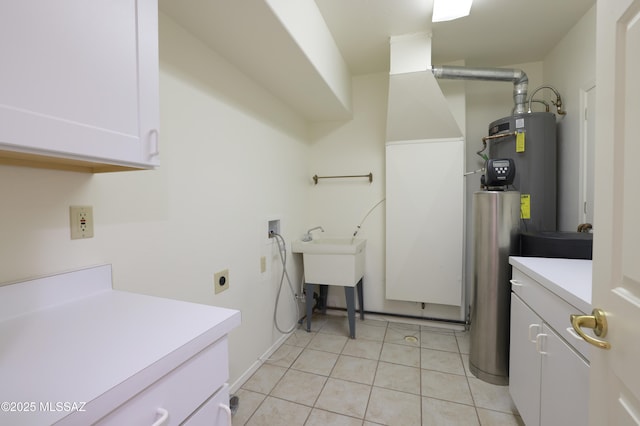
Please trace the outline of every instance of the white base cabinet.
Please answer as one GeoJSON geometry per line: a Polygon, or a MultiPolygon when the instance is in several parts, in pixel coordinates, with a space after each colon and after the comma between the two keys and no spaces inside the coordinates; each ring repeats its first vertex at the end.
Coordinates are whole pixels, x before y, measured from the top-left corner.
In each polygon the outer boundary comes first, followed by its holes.
{"type": "Polygon", "coordinates": [[[24,0],[16,2],[3,2],[0,8],[0,50],[3,55],[0,70],[0,163],[97,172],[136,168],[152,168],[159,164],[159,85],[157,0],[116,0],[97,2],[74,0],[24,0]]]}
{"type": "Polygon", "coordinates": [[[527,426],[544,425],[588,425],[589,366],[584,359],[561,338],[516,295],[512,292],[511,305],[510,376],[509,391],[522,418],[527,426]]]}
{"type": "Polygon", "coordinates": [[[589,373],[589,350],[585,343],[573,333],[568,316],[573,313],[584,314],[585,306],[577,307],[571,304],[555,293],[555,287],[528,270],[519,269],[519,265],[511,261],[513,268],[511,304],[509,392],[526,426],[588,425],[589,373]]]}
{"type": "Polygon", "coordinates": [[[226,426],[231,425],[231,413],[229,405],[230,400],[229,385],[225,384],[220,390],[213,395],[210,399],[182,424],[184,426],[210,426],[214,425],[219,426],[226,426]]]}
{"type": "Polygon", "coordinates": [[[167,412],[167,418],[166,425],[179,424],[193,414],[196,418],[189,424],[227,425],[227,421],[212,422],[213,416],[208,418],[207,413],[202,413],[196,416],[199,407],[215,395],[218,404],[229,405],[229,399],[222,401],[220,391],[229,387],[224,383],[228,378],[228,351],[227,338],[226,336],[182,364],[102,419],[95,424],[101,426],[130,424],[151,425],[161,416],[158,412],[158,407],[167,412]],[[207,417],[207,422],[196,420],[207,417]]]}
{"type": "Polygon", "coordinates": [[[233,310],[112,290],[111,265],[103,265],[0,287],[0,345],[2,349],[0,401],[15,401],[16,405],[0,412],[0,425],[24,426],[39,425],[74,426],[100,425],[225,426],[230,425],[228,332],[240,325],[240,312],[233,310]],[[57,403],[77,404],[77,409],[54,409],[57,403]]]}

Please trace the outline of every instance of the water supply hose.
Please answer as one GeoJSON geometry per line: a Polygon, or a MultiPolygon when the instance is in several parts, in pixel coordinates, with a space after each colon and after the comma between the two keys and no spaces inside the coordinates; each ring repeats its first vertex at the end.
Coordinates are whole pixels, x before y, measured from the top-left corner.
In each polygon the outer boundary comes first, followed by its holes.
{"type": "MultiPolygon", "coordinates": [[[[548,89],[554,92],[556,96],[556,101],[551,102],[557,109],[557,114],[561,116],[566,115],[566,111],[562,110],[562,99],[560,93],[552,86],[548,85],[544,85],[535,89],[532,94],[528,102],[528,112],[531,113],[532,111],[531,106],[532,102],[541,102],[536,100],[532,98],[539,90],[544,89],[548,89]]],[[[547,106],[547,112],[549,111],[548,104],[547,106]]]]}
{"type": "Polygon", "coordinates": [[[371,214],[376,207],[383,203],[386,199],[387,198],[384,198],[381,200],[372,207],[370,209],[365,215],[361,221],[357,226],[355,232],[353,233],[352,240],[355,238],[359,231],[362,225],[370,214],[371,214]]]}
{"type": "Polygon", "coordinates": [[[277,293],[274,309],[274,325],[278,331],[284,334],[290,334],[297,328],[299,313],[299,308],[296,294],[286,268],[286,261],[287,257],[285,241],[281,235],[276,233],[270,234],[275,238],[278,245],[279,252],[282,265],[282,273],[277,293]],[[278,307],[281,293],[285,278],[286,278],[295,306],[295,318],[291,327],[286,330],[280,327],[277,317],[278,307]]]}

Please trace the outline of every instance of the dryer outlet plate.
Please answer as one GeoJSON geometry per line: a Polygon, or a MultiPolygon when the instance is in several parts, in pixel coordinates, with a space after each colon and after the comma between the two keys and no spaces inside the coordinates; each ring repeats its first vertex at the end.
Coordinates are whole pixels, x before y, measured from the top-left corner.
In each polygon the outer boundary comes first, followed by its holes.
{"type": "Polygon", "coordinates": [[[214,274],[214,287],[215,295],[229,288],[229,270],[225,268],[225,270],[218,272],[214,274]]]}

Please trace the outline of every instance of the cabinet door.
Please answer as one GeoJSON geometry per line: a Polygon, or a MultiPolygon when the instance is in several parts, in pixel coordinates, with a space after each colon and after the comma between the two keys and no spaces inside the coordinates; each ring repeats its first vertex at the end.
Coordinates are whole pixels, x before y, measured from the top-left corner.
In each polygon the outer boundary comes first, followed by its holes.
{"type": "Polygon", "coordinates": [[[0,50],[3,55],[0,71],[0,150],[134,166],[157,165],[158,90],[157,2],[153,0],[103,0],[95,1],[73,0],[22,0],[17,2],[4,2],[0,9],[0,50]]]}
{"type": "Polygon", "coordinates": [[[589,377],[589,366],[584,359],[580,356],[562,339],[545,324],[543,328],[544,340],[543,344],[541,398],[541,426],[547,426],[564,425],[569,426],[574,425],[579,426],[588,424],[589,377]]]}
{"type": "Polygon", "coordinates": [[[516,295],[512,292],[511,297],[510,351],[509,380],[509,392],[525,424],[529,426],[535,426],[540,424],[540,412],[541,364],[540,355],[537,350],[535,341],[536,335],[542,332],[542,320],[516,295]]]}
{"type": "Polygon", "coordinates": [[[230,404],[229,387],[226,383],[223,388],[216,393],[181,425],[184,426],[226,426],[230,424],[231,416],[229,404],[230,404]]]}

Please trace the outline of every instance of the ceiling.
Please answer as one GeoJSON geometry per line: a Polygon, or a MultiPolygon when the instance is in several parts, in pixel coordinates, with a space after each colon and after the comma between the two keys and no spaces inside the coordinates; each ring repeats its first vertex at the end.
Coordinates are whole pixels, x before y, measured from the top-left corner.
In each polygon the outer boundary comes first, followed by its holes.
{"type": "MultiPolygon", "coordinates": [[[[541,61],[594,4],[596,0],[474,0],[470,16],[456,20],[434,24],[430,22],[433,0],[314,0],[321,15],[314,23],[326,28],[318,33],[318,28],[305,27],[306,22],[296,22],[297,35],[312,41],[333,40],[346,65],[345,73],[353,76],[389,71],[389,36],[419,33],[432,33],[432,63],[436,65],[463,60],[467,66],[499,67],[529,62],[541,61]],[[313,37],[326,32],[326,37],[313,37]]],[[[293,0],[159,0],[159,9],[247,75],[293,108],[309,121],[341,120],[350,118],[350,101],[327,82],[327,70],[318,67],[270,7],[274,5],[295,17],[296,7],[310,8],[313,4],[293,0]]]]}
{"type": "Polygon", "coordinates": [[[315,0],[322,15],[353,75],[389,70],[389,36],[423,32],[432,33],[432,63],[440,64],[464,59],[467,66],[501,66],[542,60],[546,55],[595,3],[595,0],[475,0],[469,16],[457,20],[432,24],[430,20],[433,0],[315,0]]]}

